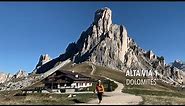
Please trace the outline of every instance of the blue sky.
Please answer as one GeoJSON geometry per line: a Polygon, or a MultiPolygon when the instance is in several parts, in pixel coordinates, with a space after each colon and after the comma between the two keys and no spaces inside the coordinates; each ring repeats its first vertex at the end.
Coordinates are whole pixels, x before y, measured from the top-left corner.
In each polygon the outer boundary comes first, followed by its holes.
{"type": "Polygon", "coordinates": [[[146,50],[152,50],[156,54],[160,56],[163,55],[168,63],[176,59],[185,60],[185,2],[34,2],[0,2],[0,71],[8,73],[14,73],[20,69],[24,69],[28,72],[32,71],[37,63],[40,55],[48,53],[53,59],[58,56],[65,51],[65,49],[70,42],[75,42],[79,37],[82,31],[86,30],[90,25],[94,18],[94,14],[97,9],[104,7],[108,7],[112,10],[113,18],[112,16],[113,23],[117,24],[121,24],[125,26],[128,32],[129,36],[133,38],[140,47],[146,50]]]}

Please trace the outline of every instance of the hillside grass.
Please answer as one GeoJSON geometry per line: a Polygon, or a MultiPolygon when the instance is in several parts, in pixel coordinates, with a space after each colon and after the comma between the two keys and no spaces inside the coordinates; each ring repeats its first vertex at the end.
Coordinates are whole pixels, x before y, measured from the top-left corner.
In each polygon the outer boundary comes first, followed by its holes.
{"type": "Polygon", "coordinates": [[[124,88],[123,91],[124,93],[128,93],[138,95],[149,95],[162,96],[166,96],[173,97],[171,96],[175,97],[178,97],[185,98],[185,94],[183,94],[177,91],[169,91],[155,90],[148,90],[144,89],[132,88],[124,88]]]}
{"type": "Polygon", "coordinates": [[[185,103],[185,94],[184,94],[179,91],[180,92],[176,91],[171,91],[165,90],[167,91],[155,90],[149,90],[137,88],[124,88],[123,91],[125,93],[133,94],[139,96],[140,96],[144,99],[143,100],[140,104],[141,105],[184,105],[185,103]]]}
{"type": "Polygon", "coordinates": [[[164,83],[157,81],[157,83],[156,85],[152,87],[151,86],[145,87],[147,86],[125,86],[123,89],[123,93],[127,93],[137,95],[142,97],[143,99],[143,101],[139,104],[144,105],[180,105],[185,104],[185,90],[180,88],[176,88],[168,85],[164,83]]]}
{"type": "Polygon", "coordinates": [[[97,66],[96,64],[96,69],[93,75],[90,75],[91,71],[92,71],[92,67],[87,63],[77,64],[73,66],[71,66],[72,63],[68,64],[64,69],[66,70],[78,72],[87,76],[89,76],[97,80],[98,79],[104,79],[103,76],[107,77],[124,84],[125,87],[130,88],[137,88],[144,89],[149,90],[147,89],[156,90],[163,90],[161,91],[171,90],[173,91],[174,90],[176,91],[177,89],[173,87],[159,81],[155,81],[158,83],[155,85],[149,85],[151,84],[143,85],[137,85],[131,86],[133,85],[126,85],[125,83],[127,78],[128,79],[138,79],[138,78],[142,79],[144,77],[131,77],[125,76],[127,75],[123,72],[100,66],[97,66]]]}
{"type": "MultiPolygon", "coordinates": [[[[123,83],[124,87],[123,89],[123,93],[127,93],[136,95],[141,96],[144,100],[139,104],[144,105],[172,105],[181,104],[179,105],[185,104],[185,90],[183,89],[176,88],[160,81],[159,82],[158,80],[156,85],[133,85],[135,86],[129,85],[125,85],[126,78],[127,79],[135,79],[136,77],[126,77],[124,72],[119,71],[99,66],[96,66],[96,70],[95,70],[93,75],[89,75],[92,71],[92,66],[87,63],[78,64],[72,65],[73,63],[71,62],[61,69],[78,72],[84,75],[89,76],[94,79],[93,85],[90,89],[90,90],[94,90],[98,79],[101,79],[106,91],[108,91],[108,81],[110,80],[105,79],[104,76],[112,79],[121,83],[123,83]]],[[[97,97],[95,94],[78,94],[74,97],[70,98],[66,97],[69,95],[65,94],[48,94],[38,93],[28,94],[24,96],[15,96],[16,93],[21,92],[18,90],[16,91],[1,91],[0,94],[0,104],[10,105],[14,104],[15,105],[19,104],[22,105],[65,105],[77,103],[82,103],[87,102],[92,99],[97,97]]],[[[114,82],[110,81],[110,85],[112,86],[112,90],[113,90],[118,86],[114,82]]],[[[34,85],[31,87],[38,86],[42,83],[38,83],[34,85]]]]}
{"type": "MultiPolygon", "coordinates": [[[[135,86],[125,84],[126,79],[136,79],[141,77],[126,77],[124,72],[122,72],[99,66],[96,66],[96,70],[94,73],[93,78],[100,78],[101,76],[105,76],[112,79],[124,84],[123,92],[126,93],[137,95],[141,96],[143,98],[143,102],[142,102],[139,104],[146,105],[172,105],[181,104],[179,105],[185,104],[185,90],[183,89],[176,88],[160,81],[156,81],[156,85],[149,85],[151,84],[143,85],[133,85],[135,86]]],[[[83,72],[83,74],[91,76],[90,73],[92,70],[91,66],[89,64],[85,63],[76,65],[73,67],[67,69],[71,69],[77,72],[83,72]]]]}
{"type": "Polygon", "coordinates": [[[156,96],[146,95],[142,95],[143,100],[144,101],[139,104],[142,105],[184,105],[185,103],[184,96],[183,98],[171,96],[156,96]]]}
{"type": "MultiPolygon", "coordinates": [[[[77,103],[85,103],[94,98],[97,98],[97,95],[93,93],[94,94],[75,94],[76,96],[71,98],[67,98],[69,94],[54,94],[38,93],[24,94],[23,96],[21,90],[14,90],[12,91],[1,91],[0,94],[0,104],[3,105],[69,105],[77,103]],[[19,94],[19,96],[17,95],[15,94],[19,94]]],[[[104,78],[105,77],[99,76],[91,76],[94,79],[93,86],[89,88],[91,89],[89,90],[94,91],[97,83],[97,79],[101,79],[105,89],[105,91],[113,91],[116,87],[117,89],[117,84],[114,83],[114,82],[104,78]],[[109,82],[111,86],[109,90],[108,88],[108,84],[109,82]]],[[[72,63],[69,64],[64,67],[70,69],[70,71],[74,70],[75,71],[85,75],[90,76],[91,71],[92,71],[92,67],[87,64],[88,63],[77,65],[73,65],[75,66],[71,68],[71,65],[72,63]]],[[[43,83],[39,82],[38,82],[26,88],[32,88],[37,87],[43,85],[43,83]]],[[[110,75],[111,73],[111,69],[108,74],[106,75],[110,75]]]]}
{"type": "MultiPolygon", "coordinates": [[[[23,95],[15,96],[17,95],[12,95],[12,92],[10,96],[9,94],[4,92],[0,92],[4,96],[0,95],[0,105],[69,105],[77,103],[84,103],[94,98],[96,98],[96,95],[94,94],[75,94],[76,96],[69,98],[68,99],[69,94],[54,94],[38,93],[34,93],[23,95]]],[[[14,92],[14,93],[19,91],[11,91],[14,92]]]]}

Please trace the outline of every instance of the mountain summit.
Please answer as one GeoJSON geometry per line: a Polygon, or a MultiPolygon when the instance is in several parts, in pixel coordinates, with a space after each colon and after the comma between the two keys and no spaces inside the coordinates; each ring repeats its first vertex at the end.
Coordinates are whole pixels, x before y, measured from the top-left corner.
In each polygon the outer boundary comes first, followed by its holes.
{"type": "Polygon", "coordinates": [[[46,63],[40,66],[36,71],[36,73],[43,73],[54,67],[61,62],[65,60],[69,59],[73,62],[78,64],[86,61],[91,62],[94,64],[102,66],[107,67],[125,72],[127,70],[135,69],[150,70],[157,70],[158,76],[156,77],[169,81],[174,81],[178,83],[179,79],[183,79],[184,74],[183,74],[182,70],[177,69],[169,65],[165,64],[165,60],[163,56],[158,56],[154,54],[151,50],[146,51],[139,47],[131,37],[129,37],[126,29],[123,25],[119,25],[112,23],[112,12],[109,8],[105,7],[105,8],[98,9],[95,13],[94,20],[87,30],[82,32],[80,37],[77,41],[77,42],[70,43],[66,49],[65,53],[54,59],[53,59],[46,63]]]}
{"type": "Polygon", "coordinates": [[[172,65],[172,66],[182,70],[185,71],[185,62],[179,61],[181,60],[176,60],[170,64],[172,65]]]}
{"type": "MultiPolygon", "coordinates": [[[[67,47],[65,52],[52,60],[48,54],[42,55],[40,57],[38,63],[32,73],[28,75],[25,71],[21,70],[13,76],[7,75],[3,73],[0,73],[0,81],[1,85],[0,90],[15,90],[24,88],[30,86],[34,84],[39,80],[41,81],[43,79],[60,69],[63,69],[64,67],[68,67],[68,72],[74,66],[83,65],[87,65],[83,62],[89,63],[88,66],[91,64],[92,72],[86,74],[90,75],[105,76],[101,74],[97,75],[99,73],[94,73],[99,66],[103,68],[99,71],[110,73],[108,75],[118,74],[117,71],[121,77],[116,80],[122,79],[122,75],[125,76],[128,71],[133,70],[138,71],[144,70],[152,73],[153,77],[159,81],[175,86],[182,86],[185,79],[184,65],[181,61],[176,61],[172,64],[166,64],[164,56],[159,56],[155,55],[153,51],[151,50],[146,51],[139,47],[134,40],[128,34],[126,28],[122,25],[118,25],[113,23],[112,18],[112,12],[109,8],[105,7],[105,8],[98,9],[95,13],[94,19],[91,25],[87,29],[87,30],[82,32],[79,39],[75,42],[70,43],[67,47]],[[108,68],[112,70],[103,70],[108,68]]],[[[79,70],[87,71],[88,71],[89,67],[84,69],[79,70]]]]}
{"type": "Polygon", "coordinates": [[[67,47],[66,52],[65,54],[69,54],[73,51],[74,51],[70,57],[71,57],[73,61],[77,63],[85,61],[87,61],[87,60],[100,65],[109,66],[113,68],[116,68],[123,65],[124,61],[124,56],[127,51],[127,32],[124,26],[120,25],[113,24],[112,21],[112,11],[108,8],[104,8],[97,10],[95,13],[94,21],[88,29],[82,33],[79,39],[76,43],[72,43],[67,47]]]}

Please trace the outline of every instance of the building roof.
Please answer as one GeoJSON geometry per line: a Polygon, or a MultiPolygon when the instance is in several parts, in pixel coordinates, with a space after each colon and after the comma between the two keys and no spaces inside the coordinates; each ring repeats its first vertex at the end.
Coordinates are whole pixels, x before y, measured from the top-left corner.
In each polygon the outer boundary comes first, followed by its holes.
{"type": "Polygon", "coordinates": [[[57,70],[57,71],[45,78],[53,79],[51,78],[58,79],[59,79],[63,76],[67,77],[73,80],[74,81],[89,81],[92,79],[90,77],[83,75],[79,73],[70,71],[62,70],[57,70]]]}
{"type": "Polygon", "coordinates": [[[66,75],[66,77],[68,77],[76,81],[86,80],[90,80],[90,77],[86,76],[76,72],[69,71],[61,70],[57,70],[59,71],[66,75]]]}

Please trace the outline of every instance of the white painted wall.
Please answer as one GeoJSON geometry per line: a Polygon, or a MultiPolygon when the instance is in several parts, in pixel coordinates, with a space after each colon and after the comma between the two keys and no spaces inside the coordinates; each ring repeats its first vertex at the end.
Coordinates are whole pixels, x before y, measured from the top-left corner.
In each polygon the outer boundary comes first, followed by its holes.
{"type": "Polygon", "coordinates": [[[82,82],[75,82],[70,85],[72,86],[65,86],[67,87],[63,86],[60,86],[58,83],[58,88],[83,88],[92,86],[92,83],[89,82],[85,83],[87,82],[80,83],[82,82]]]}

